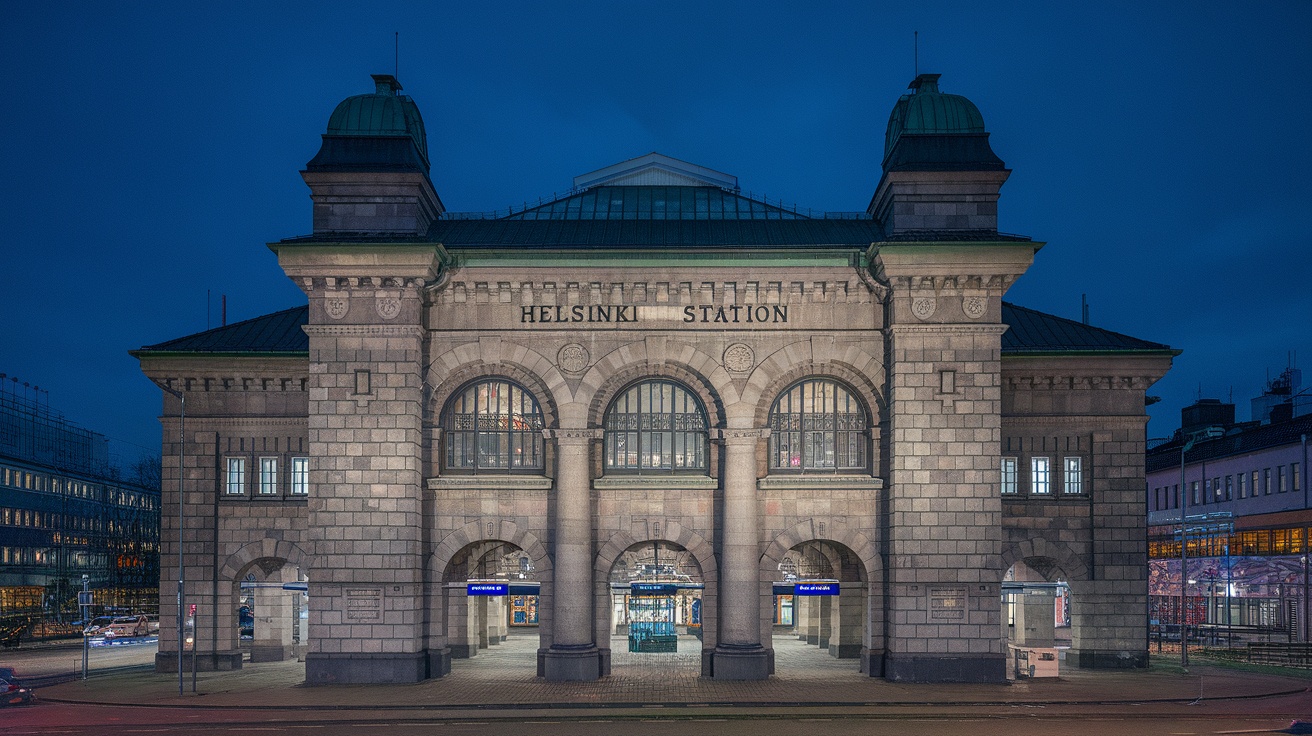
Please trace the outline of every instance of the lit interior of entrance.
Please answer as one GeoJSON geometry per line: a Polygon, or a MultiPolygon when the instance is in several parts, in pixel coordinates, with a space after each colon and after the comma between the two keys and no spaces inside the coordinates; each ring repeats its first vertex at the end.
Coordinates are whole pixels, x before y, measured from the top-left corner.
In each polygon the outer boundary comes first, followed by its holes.
{"type": "Polygon", "coordinates": [[[1071,592],[1060,571],[1042,559],[1016,562],[1003,577],[1002,615],[1008,651],[1008,677],[1014,679],[1034,677],[1058,677],[1066,653],[1072,646],[1071,592]]]}
{"type": "MultiPolygon", "coordinates": [[[[454,556],[444,576],[444,592],[446,599],[446,640],[453,659],[475,658],[480,652],[500,645],[513,636],[538,638],[540,617],[539,584],[530,555],[515,545],[498,541],[486,541],[468,545],[454,556]]],[[[532,649],[525,649],[524,667],[536,667],[532,649]]]]}
{"type": "Polygon", "coordinates": [[[688,552],[680,546],[664,541],[637,543],[619,556],[610,572],[612,650],[641,654],[700,653],[702,636],[702,596],[704,588],[699,567],[688,552]]]}
{"type": "Polygon", "coordinates": [[[826,541],[810,541],[790,549],[780,562],[774,586],[772,626],[777,672],[793,660],[810,666],[830,663],[855,670],[859,668],[862,649],[867,637],[868,592],[863,566],[853,553],[843,545],[826,541]],[[786,649],[787,657],[780,655],[786,649]]]}

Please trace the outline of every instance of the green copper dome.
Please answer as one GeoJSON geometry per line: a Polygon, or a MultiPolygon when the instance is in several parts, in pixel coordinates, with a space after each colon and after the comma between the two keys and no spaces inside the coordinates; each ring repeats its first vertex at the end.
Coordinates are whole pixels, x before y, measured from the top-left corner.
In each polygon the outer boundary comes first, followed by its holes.
{"type": "Polygon", "coordinates": [[[409,136],[417,149],[426,162],[428,153],[425,128],[418,108],[411,97],[399,94],[402,87],[392,75],[371,75],[377,87],[375,93],[352,96],[341,102],[331,115],[326,134],[330,136],[363,137],[369,138],[409,136]]]}
{"type": "Polygon", "coordinates": [[[902,134],[981,134],[986,132],[982,116],[977,107],[964,96],[941,93],[938,88],[939,74],[921,74],[910,85],[911,93],[901,96],[891,113],[886,133],[885,156],[889,154],[902,134]]]}

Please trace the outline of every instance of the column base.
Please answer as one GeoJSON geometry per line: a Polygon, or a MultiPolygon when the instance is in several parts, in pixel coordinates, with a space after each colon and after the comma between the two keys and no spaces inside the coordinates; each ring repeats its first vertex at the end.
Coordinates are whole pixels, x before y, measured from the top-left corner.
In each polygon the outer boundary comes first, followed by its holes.
{"type": "Polygon", "coordinates": [[[449,674],[451,670],[452,656],[450,648],[444,648],[440,649],[428,649],[428,678],[439,678],[449,674]]]}
{"type": "Polygon", "coordinates": [[[832,657],[839,659],[853,659],[858,658],[861,654],[862,646],[858,643],[849,643],[843,644],[831,642],[828,648],[828,654],[832,657]]]}
{"type": "Polygon", "coordinates": [[[311,652],[305,656],[306,683],[310,685],[354,684],[405,684],[421,682],[426,678],[428,670],[428,654],[424,652],[391,654],[369,653],[352,653],[332,654],[311,652]]]}
{"type": "Polygon", "coordinates": [[[542,672],[546,680],[556,682],[581,681],[594,681],[600,678],[602,671],[601,652],[594,644],[578,646],[552,646],[542,656],[542,672]]]}
{"type": "Polygon", "coordinates": [[[891,681],[935,683],[1004,683],[1006,679],[1006,656],[1001,654],[966,655],[953,653],[945,654],[919,654],[913,655],[888,653],[884,658],[885,678],[891,681]]]}
{"type": "Polygon", "coordinates": [[[473,645],[465,644],[451,644],[448,649],[452,658],[470,658],[477,655],[478,647],[473,645]]]}
{"type": "Polygon", "coordinates": [[[884,651],[881,649],[875,650],[862,647],[859,654],[860,663],[858,671],[871,677],[884,677],[884,651]]]}
{"type": "MultiPolygon", "coordinates": [[[[197,672],[233,671],[242,669],[243,654],[240,650],[211,653],[202,652],[197,657],[195,665],[197,672]]],[[[176,651],[172,652],[157,652],[155,659],[155,673],[176,673],[178,669],[178,656],[176,651]]],[[[182,668],[184,672],[190,672],[192,668],[192,652],[183,652],[182,668]]]]}
{"type": "Polygon", "coordinates": [[[251,655],[250,660],[252,663],[269,662],[279,662],[290,658],[292,649],[291,645],[284,645],[280,643],[266,643],[254,642],[250,649],[251,655]]]}
{"type": "Polygon", "coordinates": [[[710,652],[710,673],[713,678],[723,680],[762,680],[767,679],[772,669],[772,652],[758,645],[736,647],[729,645],[721,645],[710,652]]]}
{"type": "Polygon", "coordinates": [[[1073,658],[1075,666],[1082,669],[1132,669],[1148,667],[1148,655],[1146,651],[1108,650],[1099,650],[1084,649],[1069,652],[1067,656],[1068,662],[1073,658]]]}

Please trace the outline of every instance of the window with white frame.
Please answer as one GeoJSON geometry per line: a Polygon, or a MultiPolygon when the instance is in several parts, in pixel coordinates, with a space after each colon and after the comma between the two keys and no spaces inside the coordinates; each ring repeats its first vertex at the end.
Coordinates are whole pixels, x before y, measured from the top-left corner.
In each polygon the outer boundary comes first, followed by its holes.
{"type": "Polygon", "coordinates": [[[1283,465],[1277,467],[1278,481],[1278,493],[1284,493],[1288,491],[1286,469],[1283,465]]]}
{"type": "Polygon", "coordinates": [[[1017,478],[1017,459],[1014,457],[1003,457],[1001,460],[1001,493],[1009,495],[1018,493],[1017,478]]]}
{"type": "Polygon", "coordinates": [[[245,458],[239,457],[228,457],[226,461],[226,468],[225,489],[226,495],[243,495],[245,491],[245,486],[246,467],[245,458]]]}
{"type": "Polygon", "coordinates": [[[260,457],[260,466],[259,489],[260,495],[276,495],[278,492],[278,459],[275,457],[260,457]]]}
{"type": "Polygon", "coordinates": [[[1084,492],[1083,485],[1082,462],[1082,457],[1078,456],[1064,457],[1064,479],[1063,492],[1067,494],[1080,494],[1084,492]]]}
{"type": "Polygon", "coordinates": [[[1031,457],[1031,493],[1038,495],[1047,495],[1051,493],[1051,482],[1050,457],[1031,457]]]}
{"type": "Polygon", "coordinates": [[[1238,496],[1239,499],[1243,499],[1247,498],[1247,474],[1242,472],[1236,475],[1236,481],[1238,496]]]}
{"type": "Polygon", "coordinates": [[[308,457],[293,457],[291,460],[291,478],[290,491],[292,495],[309,495],[308,457]]]}

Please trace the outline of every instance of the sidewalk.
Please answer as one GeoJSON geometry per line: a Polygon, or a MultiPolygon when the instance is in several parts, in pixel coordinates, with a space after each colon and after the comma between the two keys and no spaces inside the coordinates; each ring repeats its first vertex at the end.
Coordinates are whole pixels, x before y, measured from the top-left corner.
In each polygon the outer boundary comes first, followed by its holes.
{"type": "Polygon", "coordinates": [[[190,673],[184,676],[185,695],[178,696],[178,676],[141,671],[42,688],[38,695],[45,700],[115,705],[287,710],[396,711],[723,706],[928,706],[941,705],[1010,706],[1070,704],[1186,703],[1199,700],[1231,700],[1306,692],[1312,704],[1312,681],[1209,667],[1194,667],[1189,672],[1064,670],[1060,678],[1028,680],[998,685],[892,683],[858,673],[855,660],[837,660],[794,639],[776,639],[776,675],[764,681],[726,682],[699,677],[699,642],[682,640],[677,654],[629,654],[617,639],[611,676],[592,683],[551,683],[535,677],[536,637],[516,636],[467,660],[456,660],[449,676],[412,685],[305,686],[303,662],[247,664],[240,672],[198,673],[197,695],[190,692],[190,673]]]}

